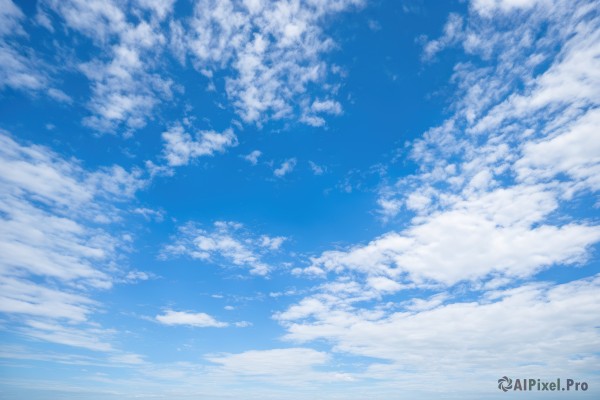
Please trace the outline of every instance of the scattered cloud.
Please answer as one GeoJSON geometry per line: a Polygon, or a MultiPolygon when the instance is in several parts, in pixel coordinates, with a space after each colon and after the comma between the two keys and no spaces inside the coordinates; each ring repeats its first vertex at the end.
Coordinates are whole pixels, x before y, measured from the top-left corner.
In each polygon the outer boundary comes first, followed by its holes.
{"type": "Polygon", "coordinates": [[[463,18],[457,14],[450,14],[443,30],[443,34],[440,38],[426,42],[424,47],[422,56],[424,60],[431,60],[438,53],[449,46],[457,44],[463,37],[463,18]]]}
{"type": "Polygon", "coordinates": [[[164,314],[158,315],[155,317],[158,322],[165,325],[185,325],[195,327],[225,327],[229,324],[218,321],[209,315],[204,313],[193,313],[180,311],[166,310],[164,314]]]}
{"type": "Polygon", "coordinates": [[[162,222],[164,218],[164,212],[159,210],[155,210],[148,208],[143,207],[139,207],[132,210],[133,213],[136,214],[143,216],[146,220],[154,220],[158,222],[162,222]]]}
{"type": "Polygon", "coordinates": [[[323,371],[319,368],[324,366],[331,360],[331,356],[327,353],[307,348],[296,347],[298,348],[289,348],[262,350],[250,350],[242,353],[207,356],[206,360],[219,365],[210,371],[212,375],[227,377],[228,376],[235,377],[236,380],[261,381],[273,383],[280,385],[304,386],[309,384],[313,385],[318,382],[327,383],[339,381],[347,381],[352,379],[350,374],[335,372],[323,371]]]}
{"type": "Polygon", "coordinates": [[[235,147],[238,143],[237,138],[232,129],[227,129],[221,133],[213,131],[200,131],[196,133],[194,138],[188,133],[184,129],[181,125],[176,125],[161,135],[165,143],[163,152],[169,166],[180,166],[189,164],[193,159],[205,156],[211,156],[217,152],[224,152],[229,147],[235,147]]]}
{"type": "Polygon", "coordinates": [[[301,121],[307,124],[312,126],[319,127],[325,125],[325,119],[321,116],[322,114],[337,115],[342,115],[342,108],[340,103],[336,101],[332,100],[320,100],[316,99],[318,100],[314,100],[310,107],[306,108],[302,116],[301,121]]]}
{"type": "Polygon", "coordinates": [[[319,165],[312,161],[309,161],[309,165],[314,175],[322,175],[325,171],[326,170],[325,167],[319,165]]]}
{"type": "Polygon", "coordinates": [[[251,163],[253,165],[257,165],[259,157],[262,155],[262,152],[258,150],[255,150],[250,153],[244,156],[244,159],[251,163]]]}
{"type": "Polygon", "coordinates": [[[249,232],[239,223],[232,222],[216,221],[212,231],[205,230],[198,228],[193,224],[188,224],[181,227],[172,244],[164,246],[160,256],[164,258],[185,255],[197,260],[216,262],[225,266],[232,266],[249,268],[252,274],[265,275],[273,268],[263,261],[263,257],[279,249],[286,237],[270,237],[266,235],[255,236],[249,232]]]}
{"type": "Polygon", "coordinates": [[[295,167],[297,162],[295,158],[290,158],[285,161],[281,164],[279,168],[276,168],[273,172],[275,176],[280,178],[293,171],[295,167]]]}
{"type": "Polygon", "coordinates": [[[0,264],[0,284],[3,288],[0,301],[2,312],[13,315],[20,332],[28,336],[47,341],[101,351],[110,351],[113,347],[104,340],[110,337],[110,331],[91,326],[90,318],[101,306],[89,296],[91,290],[106,290],[114,284],[115,263],[119,250],[126,247],[127,243],[107,230],[107,224],[119,218],[119,212],[114,203],[127,198],[146,184],[137,173],[129,173],[119,167],[102,168],[92,172],[83,169],[76,160],[66,160],[45,147],[20,144],[3,131],[0,135],[0,251],[3,255],[0,264]]]}
{"type": "Polygon", "coordinates": [[[258,123],[270,119],[279,119],[300,114],[302,122],[318,126],[324,125],[324,119],[316,114],[322,111],[334,115],[341,113],[341,106],[333,100],[322,102],[312,97],[307,88],[325,83],[328,66],[322,56],[336,47],[334,41],[325,35],[321,26],[326,17],[362,5],[362,0],[343,0],[332,2],[300,2],[288,0],[278,2],[202,0],[196,3],[194,16],[190,24],[189,48],[198,70],[220,70],[229,68],[232,72],[225,80],[226,92],[244,121],[258,123]],[[296,104],[303,104],[298,111],[296,104]]]}
{"type": "Polygon", "coordinates": [[[406,370],[419,374],[425,383],[434,377],[441,379],[449,391],[459,389],[454,373],[463,374],[465,370],[477,371],[477,381],[484,381],[491,372],[510,368],[517,375],[521,364],[524,370],[550,374],[560,370],[567,362],[570,370],[586,375],[598,361],[597,357],[591,356],[598,341],[593,315],[599,311],[598,294],[599,276],[589,278],[559,285],[540,283],[485,293],[472,301],[446,302],[444,293],[424,301],[415,299],[402,310],[387,312],[376,312],[339,302],[339,296],[324,296],[306,299],[276,317],[287,329],[286,339],[297,343],[324,340],[332,343],[336,351],[376,359],[360,377],[382,379],[401,376],[406,379],[406,370]]]}
{"type": "Polygon", "coordinates": [[[600,162],[597,136],[599,93],[590,89],[598,80],[598,20],[592,2],[548,2],[473,1],[467,16],[451,15],[441,38],[425,44],[424,59],[430,59],[447,47],[458,46],[471,58],[455,65],[451,83],[457,86],[449,118],[412,143],[410,157],[418,167],[414,174],[380,186],[379,213],[391,222],[403,210],[412,217],[398,228],[364,243],[325,251],[311,258],[308,267],[293,269],[292,274],[326,279],[285,310],[273,315],[287,331],[284,338],[296,344],[330,343],[335,352],[378,360],[367,365],[361,378],[392,380],[402,389],[416,372],[423,385],[435,379],[449,392],[462,390],[456,383],[467,371],[477,371],[477,382],[491,379],[487,371],[508,370],[544,374],[568,368],[588,377],[598,360],[592,349],[598,341],[595,321],[589,316],[597,313],[599,275],[559,283],[538,281],[540,270],[586,265],[600,240],[600,227],[595,219],[582,219],[572,211],[596,194],[600,162]],[[511,30],[489,21],[511,21],[511,30]],[[561,347],[559,354],[550,352],[549,348],[561,347]],[[582,309],[571,316],[569,309],[582,309]],[[523,341],[536,345],[523,348],[523,341]]]}
{"type": "MultiPolygon", "coordinates": [[[[458,88],[454,115],[413,143],[411,157],[421,166],[418,174],[400,179],[393,185],[384,187],[379,200],[380,212],[389,219],[398,214],[404,206],[416,216],[404,231],[390,233],[347,252],[328,252],[314,260],[314,267],[322,270],[353,269],[381,273],[388,277],[418,281],[432,280],[452,285],[462,280],[492,279],[503,275],[515,278],[529,277],[552,265],[577,265],[587,259],[594,244],[598,243],[600,228],[592,221],[574,222],[564,207],[575,194],[597,189],[599,161],[593,127],[598,123],[599,94],[582,88],[600,79],[594,68],[582,70],[574,65],[595,65],[600,48],[594,38],[599,34],[596,25],[585,17],[592,10],[583,6],[578,13],[568,4],[559,1],[557,8],[551,10],[532,8],[525,14],[522,8],[499,8],[505,12],[520,10],[518,16],[526,21],[517,31],[497,31],[482,23],[479,13],[472,14],[464,21],[449,23],[453,26],[464,26],[461,40],[466,52],[482,56],[482,66],[458,64],[453,79],[458,88]],[[549,21],[555,26],[545,39],[521,41],[549,21]],[[533,76],[532,67],[547,62],[546,69],[533,76]],[[569,87],[582,87],[576,94],[565,88],[564,82],[569,82],[569,87]],[[499,56],[490,61],[490,45],[499,56]],[[527,67],[513,69],[516,60],[527,67]],[[562,43],[560,53],[555,53],[556,43],[562,43]],[[519,89],[517,82],[524,82],[524,89],[519,89]]],[[[458,31],[447,26],[447,34],[458,31]]]]}
{"type": "Polygon", "coordinates": [[[84,119],[84,124],[99,131],[113,132],[122,127],[127,131],[133,131],[144,126],[161,99],[168,100],[172,98],[173,80],[154,71],[160,66],[158,61],[167,41],[161,30],[165,25],[165,18],[172,10],[174,1],[159,2],[143,0],[125,3],[117,1],[44,0],[40,6],[45,15],[50,12],[61,18],[68,29],[86,36],[100,49],[100,56],[87,62],[80,63],[79,69],[90,81],[92,89],[92,96],[87,106],[92,114],[84,119]],[[127,18],[128,14],[137,15],[134,20],[127,18]]]}
{"type": "Polygon", "coordinates": [[[22,43],[27,36],[22,24],[25,20],[25,16],[21,9],[11,0],[1,0],[0,6],[0,91],[9,88],[31,92],[36,92],[50,89],[48,95],[60,96],[65,94],[58,90],[49,87],[49,80],[45,73],[46,69],[41,61],[37,59],[29,47],[22,43]]]}

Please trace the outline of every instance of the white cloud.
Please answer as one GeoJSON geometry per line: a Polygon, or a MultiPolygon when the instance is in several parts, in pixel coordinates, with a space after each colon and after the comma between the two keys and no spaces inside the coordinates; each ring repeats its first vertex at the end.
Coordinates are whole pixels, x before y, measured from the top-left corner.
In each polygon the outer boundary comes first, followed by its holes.
{"type": "Polygon", "coordinates": [[[24,321],[26,326],[20,329],[20,333],[33,338],[49,342],[101,352],[112,352],[115,350],[112,345],[104,340],[113,334],[113,331],[96,328],[87,328],[75,327],[42,320],[31,320],[24,321]]]}
{"type": "Polygon", "coordinates": [[[23,29],[21,23],[25,16],[19,7],[11,0],[0,0],[0,21],[2,22],[0,25],[0,36],[3,36],[17,33],[18,34],[23,34],[23,29]]]}
{"type": "Polygon", "coordinates": [[[137,0],[131,3],[125,3],[117,1],[45,0],[40,4],[43,10],[51,11],[61,16],[67,27],[88,37],[101,51],[100,57],[80,65],[80,69],[91,82],[93,94],[88,106],[92,114],[84,119],[84,124],[101,131],[113,131],[120,127],[124,127],[130,131],[143,127],[158,103],[159,99],[168,100],[172,97],[172,80],[151,71],[157,68],[159,56],[163,51],[166,39],[161,31],[163,21],[173,8],[174,1],[137,0]],[[137,21],[130,21],[126,16],[129,12],[137,15],[137,21]],[[142,10],[149,11],[149,20],[144,20],[142,10]]]}
{"type": "Polygon", "coordinates": [[[539,141],[526,143],[523,149],[523,157],[517,161],[515,165],[519,179],[526,182],[535,182],[554,179],[560,174],[565,174],[580,185],[595,191],[600,189],[600,133],[597,128],[600,124],[600,109],[596,108],[589,111],[577,119],[564,130],[553,137],[543,139],[539,141]]]}
{"type": "Polygon", "coordinates": [[[22,25],[26,17],[19,7],[11,0],[0,0],[0,91],[7,87],[28,92],[35,92],[47,89],[50,96],[62,101],[66,100],[66,95],[61,98],[61,92],[56,89],[49,88],[49,80],[45,73],[45,67],[34,55],[32,50],[18,40],[27,36],[22,25]]]}
{"type": "Polygon", "coordinates": [[[463,20],[461,16],[457,14],[450,14],[444,28],[443,35],[438,39],[426,42],[423,51],[423,60],[431,60],[436,54],[448,46],[456,44],[462,37],[462,32],[463,20]]]}
{"type": "Polygon", "coordinates": [[[158,19],[163,19],[173,11],[175,0],[134,0],[141,8],[151,11],[155,14],[158,19]]]}
{"type": "Polygon", "coordinates": [[[153,219],[158,222],[162,222],[164,218],[164,214],[163,211],[150,209],[149,208],[141,207],[137,207],[139,208],[135,208],[132,212],[136,214],[142,215],[146,220],[153,220],[153,219]]]}
{"type": "Polygon", "coordinates": [[[49,88],[47,92],[50,97],[59,102],[65,103],[67,104],[71,104],[73,103],[73,99],[61,90],[53,88],[49,88]]]}
{"type": "Polygon", "coordinates": [[[160,254],[163,258],[186,255],[194,259],[208,261],[217,262],[225,266],[248,267],[253,275],[265,275],[273,268],[262,259],[270,253],[278,250],[286,238],[284,237],[255,236],[249,232],[239,223],[218,221],[214,225],[213,231],[199,229],[191,223],[179,228],[179,232],[173,243],[165,246],[160,254]]]}
{"type": "Polygon", "coordinates": [[[585,260],[590,246],[600,240],[600,227],[573,223],[556,226],[543,223],[545,217],[557,208],[556,194],[537,187],[518,187],[501,189],[465,200],[458,201],[449,209],[420,219],[409,228],[399,233],[392,232],[374,240],[364,246],[357,246],[347,251],[328,251],[313,260],[313,267],[339,272],[345,269],[363,272],[370,275],[379,274],[396,279],[407,279],[418,282],[431,280],[451,285],[463,280],[479,280],[498,274],[516,277],[529,277],[543,268],[558,264],[577,264],[585,260]]]}
{"type": "Polygon", "coordinates": [[[237,380],[260,381],[275,383],[279,385],[299,385],[303,386],[320,382],[328,382],[343,381],[348,378],[349,374],[339,373],[319,370],[318,368],[326,365],[331,359],[329,354],[311,349],[298,347],[299,348],[289,348],[262,350],[251,350],[235,354],[227,354],[207,356],[206,360],[219,365],[210,370],[212,375],[227,377],[233,377],[237,380]]]}
{"type": "Polygon", "coordinates": [[[229,324],[218,321],[208,314],[202,313],[193,313],[180,311],[166,310],[165,314],[158,315],[155,317],[157,321],[165,325],[186,325],[196,327],[225,327],[229,324]]]}
{"type": "MultiPolygon", "coordinates": [[[[393,198],[387,198],[383,196],[377,200],[377,204],[378,204],[380,208],[378,211],[383,216],[384,220],[394,217],[399,213],[401,209],[403,204],[400,200],[393,198]]],[[[409,204],[406,206],[410,208],[409,204]]]]}
{"type": "Polygon", "coordinates": [[[156,278],[156,275],[150,272],[146,272],[142,271],[132,270],[133,271],[128,271],[126,275],[123,280],[128,283],[133,283],[141,281],[145,281],[156,278]]]}
{"type": "Polygon", "coordinates": [[[189,133],[184,131],[183,126],[177,125],[162,134],[165,144],[163,152],[169,166],[179,166],[186,165],[196,158],[207,156],[211,156],[217,152],[224,152],[229,147],[233,147],[238,144],[237,138],[232,129],[227,129],[221,133],[213,131],[201,131],[197,132],[194,139],[189,133]]]}
{"type": "Polygon", "coordinates": [[[85,296],[65,291],[61,291],[46,287],[24,279],[3,275],[0,284],[0,311],[6,313],[12,313],[40,317],[44,317],[56,319],[61,318],[77,322],[82,322],[86,320],[88,315],[92,313],[97,303],[85,296]]]}
{"type": "Polygon", "coordinates": [[[0,261],[1,311],[13,315],[15,328],[24,335],[52,342],[102,351],[113,351],[112,347],[106,340],[112,332],[93,327],[90,318],[101,306],[91,298],[89,290],[109,289],[115,280],[113,273],[120,271],[115,265],[119,250],[127,246],[126,241],[107,231],[106,223],[119,218],[119,212],[114,203],[127,199],[146,184],[137,173],[129,173],[120,167],[102,168],[93,172],[83,169],[76,160],[66,160],[44,147],[20,144],[1,131],[0,136],[0,261]]]}
{"type": "Polygon", "coordinates": [[[324,167],[317,164],[312,161],[309,161],[309,165],[314,175],[321,175],[325,172],[325,168],[324,167]]]}
{"type": "Polygon", "coordinates": [[[266,235],[262,235],[260,238],[260,245],[267,248],[271,250],[278,250],[287,238],[285,237],[280,236],[276,237],[270,237],[266,235]]]}
{"type": "Polygon", "coordinates": [[[519,8],[518,17],[525,21],[516,30],[498,31],[475,12],[464,21],[463,47],[467,52],[481,56],[483,65],[457,64],[453,80],[457,85],[456,112],[440,126],[432,128],[413,144],[411,156],[419,165],[419,172],[381,190],[379,202],[381,214],[392,218],[403,206],[417,214],[405,230],[387,234],[365,246],[357,246],[348,252],[331,252],[316,260],[315,267],[367,269],[398,277],[407,272],[409,278],[420,281],[430,279],[452,285],[461,280],[480,280],[499,276],[526,277],[555,264],[574,265],[585,261],[592,246],[599,241],[599,227],[592,222],[576,222],[565,207],[576,192],[597,190],[600,160],[595,138],[600,95],[591,89],[600,78],[594,67],[600,50],[597,23],[591,21],[592,8],[583,1],[579,10],[570,3],[557,2],[557,7],[549,9],[533,7],[526,12],[519,8]],[[534,41],[536,29],[550,23],[554,28],[534,41]],[[534,68],[542,68],[541,63],[547,64],[536,76],[532,72],[534,68]]]}
{"type": "Polygon", "coordinates": [[[262,152],[258,150],[255,150],[250,153],[244,156],[244,159],[251,163],[252,165],[256,165],[260,156],[262,155],[262,152]]]}
{"type": "Polygon", "coordinates": [[[290,158],[283,162],[280,167],[275,169],[274,171],[274,175],[278,177],[282,177],[291,172],[295,167],[297,162],[295,158],[290,158]]]}
{"type": "Polygon", "coordinates": [[[329,342],[333,351],[357,357],[373,357],[382,362],[368,362],[361,378],[386,380],[385,387],[406,389],[407,384],[426,392],[432,380],[459,399],[464,394],[457,382],[468,373],[473,382],[493,381],[496,371],[536,375],[558,374],[574,371],[589,377],[599,361],[595,349],[600,340],[593,317],[598,311],[598,275],[564,283],[531,283],[543,269],[582,266],[578,274],[591,274],[588,264],[600,239],[600,228],[594,218],[582,219],[576,210],[596,196],[600,163],[597,134],[599,97],[597,65],[600,53],[597,2],[505,2],[494,2],[489,13],[473,9],[466,18],[447,23],[444,36],[427,51],[430,57],[448,46],[459,45],[473,61],[456,64],[451,82],[457,86],[449,118],[412,143],[411,158],[417,165],[415,174],[379,188],[379,212],[391,219],[404,209],[412,213],[412,219],[367,243],[320,253],[306,269],[295,269],[292,273],[328,278],[308,295],[274,316],[287,330],[285,338],[295,343],[329,342]],[[509,18],[515,29],[498,28],[509,18]]]}
{"type": "Polygon", "coordinates": [[[376,314],[366,309],[342,306],[332,301],[318,301],[307,299],[277,317],[288,331],[285,339],[302,343],[318,340],[330,341],[337,352],[380,359],[382,364],[375,362],[361,376],[370,378],[389,379],[393,376],[403,376],[408,370],[417,373],[417,377],[410,374],[414,385],[426,390],[432,377],[436,376],[449,385],[446,390],[456,390],[459,385],[452,380],[468,371],[477,371],[477,379],[484,379],[500,370],[538,372],[553,375],[565,368],[573,373],[588,374],[599,359],[593,355],[600,340],[597,334],[595,316],[599,310],[600,276],[559,285],[533,284],[502,291],[488,292],[473,300],[448,303],[443,293],[426,301],[413,300],[405,310],[376,314]],[[390,369],[379,368],[386,364],[390,369]],[[305,307],[301,313],[297,307],[305,307]]]}
{"type": "MultiPolygon", "coordinates": [[[[242,118],[247,122],[260,122],[269,119],[277,119],[298,114],[304,115],[311,111],[311,103],[315,108],[314,112],[323,112],[335,115],[341,113],[341,106],[333,100],[322,102],[311,98],[307,88],[315,83],[324,84],[326,77],[327,65],[322,59],[322,55],[334,47],[333,41],[324,35],[321,26],[325,17],[362,4],[362,0],[342,0],[334,2],[300,2],[289,0],[277,2],[225,1],[203,0],[196,4],[194,17],[190,25],[192,30],[189,48],[194,57],[198,70],[231,68],[233,74],[226,79],[226,91],[242,118]],[[298,111],[296,104],[303,104],[298,111]]],[[[311,121],[322,120],[319,116],[300,119],[314,125],[311,121]]]]}
{"type": "Polygon", "coordinates": [[[539,0],[471,0],[470,5],[477,13],[487,17],[492,16],[496,11],[507,12],[521,9],[527,9],[536,6],[536,4],[550,3],[539,0]]]}

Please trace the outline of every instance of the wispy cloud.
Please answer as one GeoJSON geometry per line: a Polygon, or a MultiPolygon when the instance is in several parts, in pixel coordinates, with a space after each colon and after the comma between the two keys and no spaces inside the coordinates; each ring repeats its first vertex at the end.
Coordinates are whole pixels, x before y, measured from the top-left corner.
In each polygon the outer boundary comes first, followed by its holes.
{"type": "Polygon", "coordinates": [[[107,289],[113,285],[114,262],[120,249],[127,245],[122,239],[108,232],[106,224],[118,218],[120,214],[113,201],[129,197],[146,183],[135,173],[129,173],[117,166],[91,172],[82,168],[77,161],[65,160],[45,147],[22,145],[3,132],[0,136],[0,251],[3,255],[0,262],[1,306],[3,312],[14,315],[21,327],[20,331],[28,336],[52,342],[98,350],[113,350],[103,339],[111,332],[90,326],[90,317],[101,306],[90,297],[89,291],[107,289]],[[62,325],[66,320],[68,327],[62,325]]]}

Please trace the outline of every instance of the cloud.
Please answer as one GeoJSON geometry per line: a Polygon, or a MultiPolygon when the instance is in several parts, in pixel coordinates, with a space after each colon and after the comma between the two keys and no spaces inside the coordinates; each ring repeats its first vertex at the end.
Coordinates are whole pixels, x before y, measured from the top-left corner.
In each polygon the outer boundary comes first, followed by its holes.
{"type": "MultiPolygon", "coordinates": [[[[165,72],[170,62],[165,56],[170,53],[184,66],[188,58],[201,74],[211,77],[210,87],[216,90],[216,82],[221,84],[233,107],[245,122],[260,124],[273,119],[296,118],[308,124],[322,126],[325,122],[324,115],[340,115],[342,106],[333,99],[319,100],[318,94],[335,93],[337,85],[327,83],[328,64],[323,56],[337,46],[323,29],[328,17],[362,5],[363,0],[340,0],[333,2],[300,2],[289,0],[273,3],[236,0],[203,0],[195,2],[192,16],[174,15],[175,1],[135,0],[125,2],[117,0],[41,0],[36,6],[36,23],[53,33],[57,45],[74,46],[71,42],[60,39],[58,25],[77,41],[91,41],[98,55],[86,60],[63,60],[69,68],[74,67],[88,79],[92,92],[86,104],[90,114],[83,119],[84,125],[101,132],[123,132],[126,136],[143,127],[154,118],[161,103],[172,102],[175,93],[184,89],[165,72]],[[222,71],[217,82],[213,76],[216,71],[222,71]],[[313,93],[316,87],[323,87],[322,93],[313,93]]],[[[70,94],[52,87],[52,75],[66,69],[55,64],[47,66],[13,37],[26,35],[21,23],[26,20],[23,12],[10,0],[4,0],[0,36],[0,89],[7,87],[33,92],[46,91],[49,96],[60,102],[72,105],[73,100],[70,94]]]]}
{"type": "Polygon", "coordinates": [[[230,70],[231,74],[225,79],[226,93],[245,122],[260,123],[267,120],[315,113],[310,117],[302,117],[301,121],[314,125],[324,125],[324,120],[316,114],[322,112],[336,115],[341,112],[341,106],[331,99],[323,102],[312,98],[309,89],[316,84],[325,84],[327,65],[322,56],[333,49],[335,45],[323,32],[321,26],[326,17],[362,5],[362,0],[343,0],[332,2],[298,2],[289,0],[277,2],[245,1],[224,1],[204,0],[196,3],[194,16],[190,24],[189,48],[198,70],[230,70]]]}
{"type": "Polygon", "coordinates": [[[578,188],[587,188],[594,191],[600,190],[600,142],[597,128],[600,123],[600,109],[596,108],[587,112],[567,126],[560,134],[556,134],[552,137],[526,143],[523,149],[523,157],[514,164],[520,180],[526,182],[550,181],[564,174],[577,183],[578,188]]]}
{"type": "Polygon", "coordinates": [[[91,298],[91,291],[109,289],[115,281],[113,273],[119,272],[114,263],[127,244],[122,238],[109,232],[107,224],[120,218],[120,210],[114,205],[131,197],[135,192],[146,185],[137,172],[130,173],[117,166],[103,168],[93,171],[84,170],[78,161],[65,159],[43,146],[20,144],[5,133],[0,132],[0,251],[3,255],[0,261],[0,300],[2,312],[13,315],[15,327],[24,335],[52,342],[102,351],[112,351],[113,347],[104,340],[110,337],[110,331],[91,327],[90,317],[102,306],[91,298]]]}
{"type": "Polygon", "coordinates": [[[1,0],[0,5],[0,89],[10,88],[32,93],[47,90],[50,96],[62,101],[68,97],[56,89],[49,88],[49,80],[45,73],[46,68],[40,60],[36,57],[31,49],[20,41],[27,36],[22,24],[25,20],[25,16],[21,9],[11,0],[1,0]]]}
{"type": "Polygon", "coordinates": [[[265,248],[272,250],[278,250],[287,238],[285,237],[280,236],[276,237],[270,237],[266,235],[262,235],[260,238],[260,245],[265,248]]]}
{"type": "Polygon", "coordinates": [[[314,175],[321,175],[325,172],[325,168],[322,166],[320,166],[313,162],[314,161],[309,161],[309,165],[314,175]]]}
{"type": "Polygon", "coordinates": [[[583,195],[598,188],[597,172],[600,159],[596,156],[593,127],[598,123],[599,94],[586,88],[600,79],[594,68],[578,68],[577,65],[594,65],[600,48],[595,39],[600,33],[596,24],[589,19],[591,8],[583,6],[576,13],[571,3],[558,2],[556,8],[549,9],[533,7],[525,12],[521,8],[505,18],[521,18],[524,22],[515,30],[497,30],[494,25],[483,23],[478,13],[471,13],[464,22],[464,34],[461,38],[464,51],[481,57],[481,65],[460,63],[456,67],[452,80],[457,86],[454,114],[439,126],[431,128],[412,145],[411,157],[419,166],[418,172],[383,188],[379,199],[380,213],[389,219],[398,214],[403,207],[415,216],[406,230],[386,234],[364,246],[357,246],[346,252],[328,252],[315,259],[314,268],[333,270],[346,268],[377,272],[389,277],[419,281],[431,280],[451,285],[463,280],[491,279],[498,276],[517,278],[529,277],[541,270],[556,265],[577,265],[586,261],[594,244],[599,241],[599,227],[592,221],[579,221],[568,213],[568,205],[576,194],[583,195]],[[551,22],[554,28],[536,40],[532,40],[535,29],[551,22]],[[536,74],[532,72],[536,67],[542,70],[536,74]]]}
{"type": "Polygon", "coordinates": [[[209,315],[204,313],[195,313],[167,310],[164,314],[155,317],[158,322],[165,325],[186,325],[196,327],[225,327],[229,325],[223,322],[219,322],[209,315]]]}
{"type": "Polygon", "coordinates": [[[154,220],[158,222],[162,222],[164,219],[164,212],[159,210],[155,210],[143,207],[138,207],[131,211],[135,214],[142,215],[146,220],[151,221],[149,220],[154,220]]]}
{"type": "Polygon", "coordinates": [[[189,164],[193,159],[205,156],[211,156],[217,152],[224,152],[229,147],[235,147],[238,143],[237,138],[232,129],[227,129],[221,133],[213,131],[201,131],[197,132],[194,139],[189,133],[184,131],[183,126],[177,125],[162,134],[162,137],[165,143],[163,152],[169,166],[180,166],[189,164]]]}
{"type": "Polygon", "coordinates": [[[277,177],[282,177],[291,172],[295,168],[296,164],[296,159],[294,158],[290,158],[283,162],[280,167],[275,169],[273,174],[277,177]]]}
{"type": "Polygon", "coordinates": [[[23,29],[21,23],[25,16],[19,7],[11,0],[2,0],[1,2],[2,6],[0,8],[0,21],[2,21],[0,29],[0,36],[3,36],[17,33],[18,34],[23,34],[23,29]]]}
{"type": "Polygon", "coordinates": [[[407,279],[415,282],[434,281],[452,285],[460,281],[485,279],[499,274],[515,277],[529,277],[544,268],[559,264],[577,264],[584,261],[591,246],[600,240],[600,227],[573,223],[560,226],[553,226],[542,222],[557,206],[554,193],[534,187],[517,187],[500,189],[463,201],[459,201],[451,208],[441,212],[431,214],[401,233],[388,233],[363,246],[357,246],[347,251],[329,251],[312,260],[313,267],[340,273],[345,269],[371,275],[381,275],[395,279],[407,279]]]}
{"type": "Polygon", "coordinates": [[[181,227],[172,244],[166,245],[161,252],[161,257],[164,258],[185,255],[197,260],[217,262],[225,266],[232,266],[249,268],[252,274],[265,275],[273,268],[262,259],[270,253],[278,250],[286,238],[282,237],[271,237],[263,235],[257,237],[246,231],[240,223],[217,221],[214,225],[214,229],[210,231],[197,228],[194,224],[188,224],[181,227]]]}
{"type": "Polygon", "coordinates": [[[450,14],[444,27],[443,34],[440,38],[426,42],[424,46],[422,58],[425,60],[430,60],[439,52],[445,48],[456,43],[463,38],[462,25],[463,27],[463,18],[457,14],[450,14]]]}
{"type": "Polygon", "coordinates": [[[23,334],[29,337],[49,342],[101,352],[113,352],[115,350],[111,344],[104,340],[113,334],[113,331],[94,328],[86,328],[76,327],[50,322],[39,320],[27,320],[24,327],[18,330],[23,334]]]}
{"type": "Polygon", "coordinates": [[[525,10],[533,7],[539,4],[544,4],[544,2],[539,0],[472,0],[470,3],[470,7],[476,12],[486,17],[491,17],[497,11],[507,13],[516,10],[525,10]]]}
{"type": "Polygon", "coordinates": [[[250,153],[244,156],[244,159],[251,163],[252,165],[256,165],[258,161],[258,159],[262,154],[262,152],[258,150],[255,150],[250,153]]]}
{"type": "Polygon", "coordinates": [[[451,84],[456,86],[448,118],[411,144],[410,159],[416,163],[415,174],[394,179],[387,172],[379,191],[379,212],[390,221],[402,211],[410,217],[396,228],[367,242],[329,250],[310,258],[309,267],[293,269],[291,273],[325,279],[305,296],[274,316],[287,331],[284,338],[295,344],[330,343],[332,351],[355,357],[370,357],[359,377],[386,381],[377,389],[413,387],[426,393],[430,381],[436,381],[448,393],[462,396],[459,380],[468,373],[473,381],[488,382],[499,369],[513,374],[558,375],[575,370],[591,379],[598,358],[594,349],[600,341],[593,316],[598,312],[598,274],[574,280],[558,271],[579,265],[578,275],[589,275],[594,270],[589,262],[600,240],[600,227],[593,218],[582,218],[575,209],[595,201],[600,163],[597,135],[599,92],[591,89],[600,78],[595,67],[600,53],[597,2],[545,2],[473,1],[466,17],[451,16],[442,38],[425,50],[426,59],[451,46],[461,46],[468,59],[455,64],[451,84]],[[541,282],[539,272],[552,268],[560,282],[541,282]],[[508,20],[515,29],[505,29],[508,20]]]}
{"type": "Polygon", "coordinates": [[[165,17],[171,12],[174,2],[170,1],[160,2],[148,0],[140,0],[129,3],[115,1],[45,0],[39,4],[43,13],[52,12],[61,17],[67,28],[88,37],[100,51],[99,57],[79,65],[79,69],[90,81],[92,89],[92,96],[87,106],[92,114],[84,119],[83,123],[96,130],[111,132],[122,126],[129,132],[141,128],[151,116],[160,99],[167,100],[171,99],[173,82],[168,78],[154,72],[159,64],[158,60],[164,49],[167,40],[161,31],[165,17]],[[131,13],[137,16],[134,22],[125,16],[131,13]]]}
{"type": "Polygon", "coordinates": [[[508,370],[517,375],[520,370],[554,375],[565,367],[573,373],[587,374],[598,360],[594,348],[599,342],[593,317],[598,311],[600,276],[593,277],[558,285],[540,283],[485,293],[472,300],[448,302],[444,293],[427,300],[413,299],[402,311],[375,312],[361,307],[349,307],[347,303],[337,303],[337,297],[323,295],[318,298],[308,298],[276,317],[288,329],[285,339],[298,343],[324,340],[331,342],[336,352],[377,359],[360,376],[364,378],[390,379],[394,376],[401,376],[406,379],[407,370],[419,375],[417,380],[413,379],[413,384],[425,390],[433,377],[441,379],[447,391],[460,390],[459,385],[452,380],[466,371],[476,371],[477,379],[484,381],[489,374],[497,374],[497,370],[508,370]]]}
{"type": "Polygon", "coordinates": [[[318,115],[324,114],[335,115],[342,115],[342,108],[340,103],[336,101],[328,99],[329,100],[320,100],[316,99],[318,100],[314,100],[310,107],[307,107],[304,111],[301,121],[309,125],[317,127],[325,125],[325,119],[318,115]]]}
{"type": "Polygon", "coordinates": [[[318,383],[330,384],[334,382],[347,382],[352,380],[352,375],[347,373],[331,371],[323,371],[321,368],[327,365],[331,360],[331,356],[327,353],[308,348],[297,347],[293,348],[287,348],[263,350],[251,350],[235,354],[223,354],[206,356],[206,360],[219,365],[209,370],[210,375],[225,378],[229,377],[247,382],[263,382],[277,385],[294,386],[301,386],[314,385],[318,383]]]}

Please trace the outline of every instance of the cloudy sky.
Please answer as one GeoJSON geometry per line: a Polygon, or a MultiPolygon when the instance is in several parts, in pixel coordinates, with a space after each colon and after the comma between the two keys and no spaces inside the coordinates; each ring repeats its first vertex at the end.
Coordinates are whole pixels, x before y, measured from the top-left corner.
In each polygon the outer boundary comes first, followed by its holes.
{"type": "MultiPolygon", "coordinates": [[[[6,400],[219,399],[469,399],[517,397],[498,390],[498,377],[588,381],[589,389],[576,398],[599,398],[600,381],[600,2],[592,0],[278,0],[0,0],[0,396],[6,400]]],[[[567,398],[566,393],[529,392],[527,398],[567,398]]]]}

